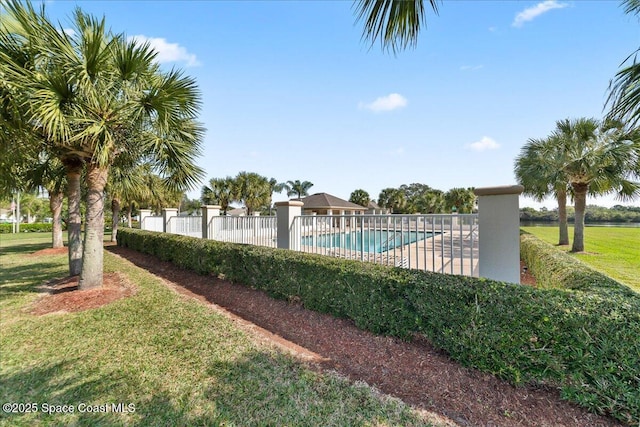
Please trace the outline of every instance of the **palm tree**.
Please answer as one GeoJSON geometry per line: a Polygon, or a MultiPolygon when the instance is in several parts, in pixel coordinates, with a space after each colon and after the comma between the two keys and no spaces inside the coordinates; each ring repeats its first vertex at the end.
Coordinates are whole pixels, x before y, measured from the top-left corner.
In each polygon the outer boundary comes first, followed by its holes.
{"type": "Polygon", "coordinates": [[[520,155],[516,158],[514,170],[518,183],[524,186],[524,194],[531,196],[537,201],[541,201],[549,195],[553,195],[557,201],[558,205],[559,231],[559,240],[558,245],[569,245],[567,214],[567,193],[570,188],[563,168],[566,161],[564,152],[558,139],[554,137],[549,137],[544,139],[530,139],[521,150],[520,155]]]}
{"type": "Polygon", "coordinates": [[[362,189],[355,189],[351,194],[349,200],[351,202],[357,204],[361,206],[368,207],[369,201],[370,203],[370,197],[369,193],[362,189]]]}
{"type": "Polygon", "coordinates": [[[282,183],[278,182],[275,178],[271,178],[270,180],[269,178],[270,193],[269,206],[269,215],[273,214],[272,213],[273,199],[273,193],[276,192],[280,193],[281,192],[285,189],[286,183],[282,183]]]}
{"type": "MultiPolygon", "coordinates": [[[[409,46],[414,47],[417,43],[418,34],[425,22],[425,0],[357,0],[356,13],[358,21],[364,21],[363,39],[369,40],[372,46],[379,38],[384,50],[391,49],[394,53],[409,46]]],[[[438,0],[427,0],[433,11],[438,15],[438,0]]]]}
{"type": "MultiPolygon", "coordinates": [[[[640,64],[638,61],[639,48],[625,59],[621,64],[621,68],[610,83],[609,88],[609,94],[607,100],[606,105],[610,106],[609,117],[624,122],[633,127],[640,123],[640,64]]],[[[622,4],[625,8],[625,13],[640,15],[640,0],[623,0],[622,4]]]]}
{"type": "Polygon", "coordinates": [[[467,214],[472,213],[476,203],[476,197],[473,191],[473,188],[453,188],[444,194],[446,209],[449,211],[455,211],[462,214],[467,214]]]}
{"type": "Polygon", "coordinates": [[[111,197],[112,227],[111,241],[116,243],[121,210],[123,206],[127,206],[130,212],[133,203],[137,200],[141,200],[150,196],[151,190],[146,184],[145,179],[150,172],[150,165],[143,165],[132,163],[131,158],[118,157],[115,162],[110,172],[106,187],[106,193],[111,197]]]}
{"type": "Polygon", "coordinates": [[[619,199],[633,199],[640,196],[640,139],[640,130],[630,130],[618,122],[608,122],[602,123],[594,119],[581,118],[573,120],[566,119],[557,122],[554,134],[558,141],[565,156],[562,170],[573,192],[575,204],[575,225],[572,252],[584,252],[584,223],[587,194],[606,194],[615,192],[619,199]]]}
{"type": "Polygon", "coordinates": [[[225,178],[212,178],[209,182],[209,186],[203,186],[201,195],[201,199],[204,205],[219,204],[225,216],[230,204],[233,200],[233,178],[229,176],[225,178]]]}
{"type": "Polygon", "coordinates": [[[256,173],[251,173],[242,171],[235,178],[233,191],[234,199],[243,203],[247,210],[247,215],[252,215],[252,213],[260,210],[269,204],[271,195],[271,187],[267,178],[256,173]]]}
{"type": "Polygon", "coordinates": [[[295,195],[299,199],[308,196],[308,191],[314,184],[308,181],[303,181],[297,180],[293,181],[289,180],[291,181],[287,181],[284,187],[287,191],[287,196],[295,195]]]}
{"type": "MultiPolygon", "coordinates": [[[[85,289],[102,286],[103,257],[104,191],[111,165],[119,155],[134,148],[139,149],[152,161],[155,169],[176,187],[186,188],[196,183],[202,171],[194,165],[203,131],[195,119],[200,103],[199,94],[194,81],[174,70],[168,73],[161,72],[154,60],[156,54],[148,44],[141,45],[121,34],[115,35],[107,31],[104,19],[98,20],[75,9],[72,35],[57,28],[49,22],[43,11],[38,15],[28,3],[26,7],[17,2],[10,2],[7,10],[20,24],[29,48],[37,53],[36,67],[26,68],[10,62],[7,68],[14,85],[24,93],[23,99],[29,99],[29,122],[41,124],[47,138],[61,154],[61,159],[67,168],[70,197],[76,190],[82,168],[86,164],[87,208],[84,244],[79,287],[85,289]]],[[[69,209],[75,209],[69,197],[69,209]]]]}
{"type": "Polygon", "coordinates": [[[384,188],[380,193],[378,199],[378,203],[380,206],[390,210],[393,213],[401,213],[407,203],[405,194],[402,190],[394,188],[384,188]]]}

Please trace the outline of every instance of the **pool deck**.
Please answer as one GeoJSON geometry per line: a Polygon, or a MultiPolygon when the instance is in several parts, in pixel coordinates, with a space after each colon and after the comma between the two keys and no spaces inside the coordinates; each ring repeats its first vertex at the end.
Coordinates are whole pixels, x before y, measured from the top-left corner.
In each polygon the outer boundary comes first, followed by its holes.
{"type": "MultiPolygon", "coordinates": [[[[479,273],[478,264],[478,238],[475,230],[469,229],[459,230],[448,230],[442,231],[436,230],[439,234],[401,247],[397,247],[381,253],[371,253],[339,248],[330,248],[307,246],[301,246],[300,250],[305,252],[375,263],[400,267],[450,274],[464,275],[478,277],[479,273]]],[[[349,232],[349,230],[342,229],[335,231],[349,232]]]]}

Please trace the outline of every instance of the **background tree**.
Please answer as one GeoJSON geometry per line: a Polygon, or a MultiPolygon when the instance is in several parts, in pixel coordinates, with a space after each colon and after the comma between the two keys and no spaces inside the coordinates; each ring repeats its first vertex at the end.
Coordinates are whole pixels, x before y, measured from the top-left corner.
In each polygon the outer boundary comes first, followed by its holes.
{"type": "Polygon", "coordinates": [[[453,188],[447,191],[444,195],[446,210],[450,212],[454,210],[459,213],[464,214],[468,214],[472,213],[476,205],[476,198],[473,188],[461,188],[453,188]]]}
{"type": "Polygon", "coordinates": [[[530,139],[525,145],[516,159],[514,171],[518,182],[524,187],[524,194],[528,195],[540,202],[549,195],[553,195],[557,202],[558,206],[559,234],[558,245],[569,245],[567,211],[567,195],[570,188],[563,168],[566,162],[565,154],[558,139],[553,137],[542,139],[530,139]]]}
{"type": "Polygon", "coordinates": [[[233,191],[234,179],[229,176],[225,178],[213,178],[209,181],[209,185],[202,188],[201,197],[203,204],[208,205],[217,205],[221,206],[222,211],[226,216],[230,203],[234,200],[233,191]]]}
{"type": "Polygon", "coordinates": [[[232,193],[235,199],[243,204],[247,211],[247,215],[251,215],[255,212],[261,210],[269,206],[271,195],[271,186],[267,178],[256,173],[245,172],[243,171],[236,176],[233,182],[233,188],[232,193]]]}
{"type": "Polygon", "coordinates": [[[380,191],[378,198],[378,205],[387,209],[392,213],[399,213],[403,210],[406,205],[406,198],[404,192],[398,189],[394,188],[386,188],[380,191]]]}
{"type": "Polygon", "coordinates": [[[268,179],[269,183],[270,189],[269,206],[268,213],[270,215],[272,214],[273,198],[273,193],[277,192],[278,193],[282,192],[285,189],[286,183],[282,183],[278,182],[275,178],[268,179]]]}
{"type": "Polygon", "coordinates": [[[284,187],[287,192],[287,196],[291,197],[291,196],[295,195],[299,199],[308,196],[308,190],[313,186],[313,182],[296,180],[294,181],[287,181],[284,187]]]}
{"type": "Polygon", "coordinates": [[[574,238],[572,248],[573,252],[584,251],[584,225],[587,193],[602,195],[615,192],[620,200],[629,200],[640,197],[640,131],[630,130],[618,122],[606,122],[602,124],[594,119],[581,118],[572,120],[566,119],[557,122],[554,133],[566,157],[563,171],[574,194],[575,208],[574,238]]]}
{"type": "Polygon", "coordinates": [[[357,204],[361,206],[368,207],[369,201],[370,203],[370,198],[369,193],[362,189],[355,189],[351,194],[349,200],[351,202],[357,204]]]}

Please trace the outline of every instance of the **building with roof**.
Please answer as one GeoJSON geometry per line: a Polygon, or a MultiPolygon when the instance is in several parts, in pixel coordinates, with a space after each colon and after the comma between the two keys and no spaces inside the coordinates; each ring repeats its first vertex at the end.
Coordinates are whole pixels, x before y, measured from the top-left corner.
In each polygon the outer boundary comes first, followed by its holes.
{"type": "Polygon", "coordinates": [[[363,214],[367,211],[366,207],[347,201],[326,193],[317,193],[301,199],[296,199],[304,203],[302,209],[303,215],[317,214],[318,215],[342,215],[363,214]]]}

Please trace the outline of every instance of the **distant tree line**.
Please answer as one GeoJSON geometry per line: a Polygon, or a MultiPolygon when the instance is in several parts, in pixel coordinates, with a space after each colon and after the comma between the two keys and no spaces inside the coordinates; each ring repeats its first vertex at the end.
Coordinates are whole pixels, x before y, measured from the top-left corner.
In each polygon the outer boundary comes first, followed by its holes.
{"type": "MultiPolygon", "coordinates": [[[[616,205],[611,208],[608,208],[595,205],[587,205],[585,215],[585,223],[613,222],[624,223],[640,223],[640,207],[635,207],[616,205]]],[[[558,209],[552,209],[542,208],[538,210],[528,207],[520,209],[520,217],[521,221],[547,222],[556,222],[559,220],[558,209]]],[[[575,211],[573,207],[567,207],[567,217],[570,222],[574,221],[575,217],[575,211]]]]}

